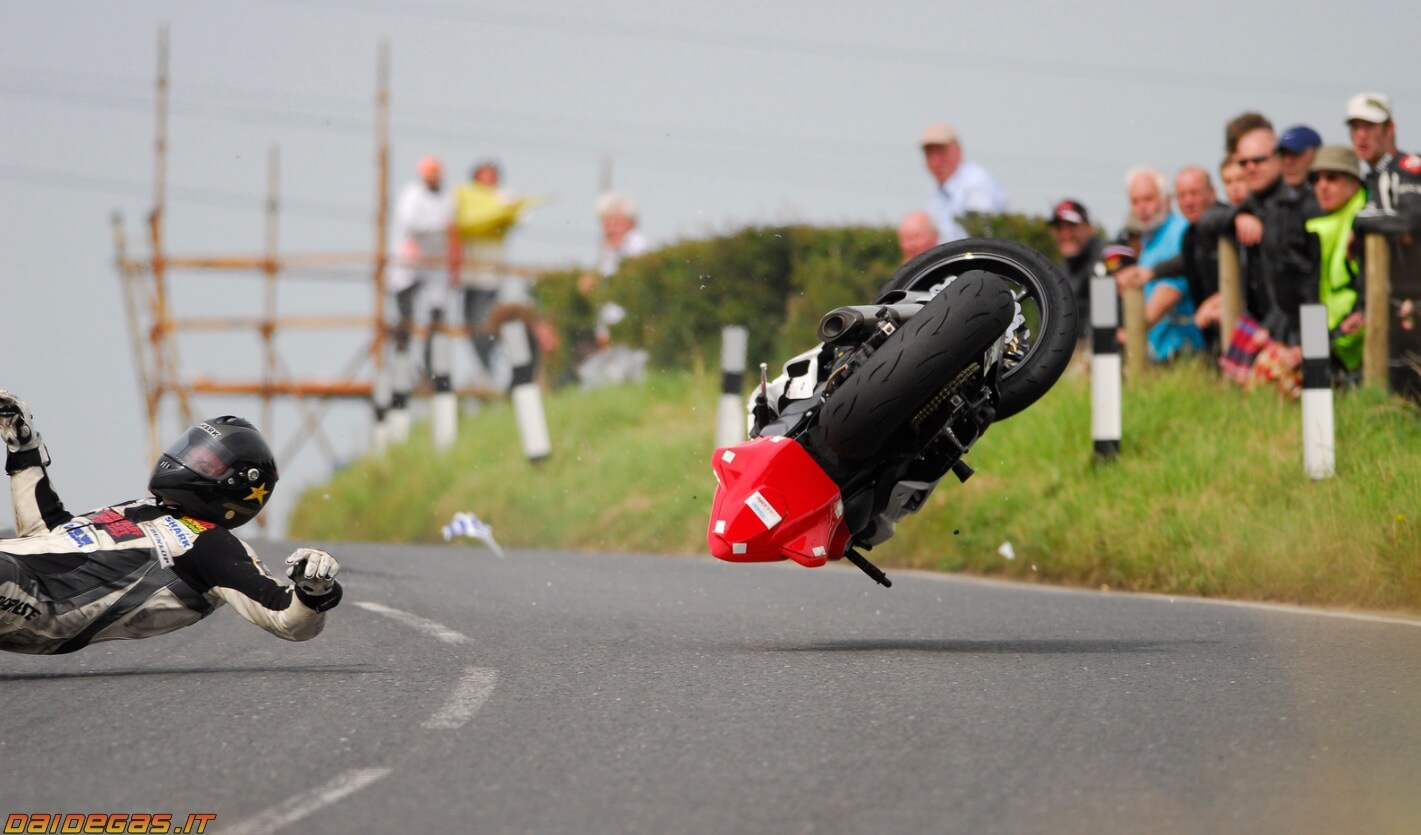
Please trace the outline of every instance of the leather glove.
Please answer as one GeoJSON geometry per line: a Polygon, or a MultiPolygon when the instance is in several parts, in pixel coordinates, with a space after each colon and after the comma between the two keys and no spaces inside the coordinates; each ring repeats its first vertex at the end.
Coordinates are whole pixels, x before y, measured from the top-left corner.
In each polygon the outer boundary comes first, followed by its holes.
{"type": "Polygon", "coordinates": [[[29,408],[21,398],[0,388],[0,436],[10,453],[19,453],[38,450],[41,464],[47,466],[50,462],[49,455],[40,435],[34,428],[32,415],[29,408]]]}
{"type": "Polygon", "coordinates": [[[285,559],[287,575],[301,591],[312,596],[323,596],[329,594],[335,586],[335,579],[340,567],[331,555],[320,549],[300,547],[285,559]]]}

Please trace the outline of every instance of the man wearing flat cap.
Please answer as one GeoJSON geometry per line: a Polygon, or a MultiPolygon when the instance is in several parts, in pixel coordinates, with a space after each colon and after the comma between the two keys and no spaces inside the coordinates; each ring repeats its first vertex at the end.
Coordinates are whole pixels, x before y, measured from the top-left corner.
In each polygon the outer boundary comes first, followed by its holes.
{"type": "Polygon", "coordinates": [[[1387,233],[1393,243],[1391,266],[1391,307],[1394,313],[1390,329],[1390,383],[1392,389],[1421,402],[1421,156],[1397,150],[1396,131],[1390,99],[1383,93],[1363,92],[1347,101],[1346,120],[1356,155],[1371,166],[1365,182],[1368,192],[1367,203],[1358,216],[1356,226],[1359,234],[1376,231],[1387,233]]]}
{"type": "Polygon", "coordinates": [[[920,141],[927,167],[935,182],[927,208],[939,232],[940,241],[944,243],[968,237],[958,219],[970,212],[989,213],[1006,212],[1008,205],[1008,195],[1003,186],[982,166],[963,158],[961,145],[956,130],[947,124],[936,123],[923,130],[920,141]]]}

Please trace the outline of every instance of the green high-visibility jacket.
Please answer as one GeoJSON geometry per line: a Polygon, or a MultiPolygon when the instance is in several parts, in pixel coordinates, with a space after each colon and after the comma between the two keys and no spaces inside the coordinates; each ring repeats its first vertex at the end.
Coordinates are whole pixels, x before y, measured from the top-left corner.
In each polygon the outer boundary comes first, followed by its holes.
{"type": "MultiPolygon", "coordinates": [[[[1358,273],[1358,264],[1347,253],[1348,236],[1356,216],[1366,202],[1366,191],[1360,188],[1347,203],[1330,214],[1308,220],[1305,225],[1309,232],[1317,235],[1320,243],[1320,302],[1326,306],[1329,331],[1335,332],[1345,318],[1356,309],[1359,297],[1354,281],[1358,273]]],[[[1364,330],[1359,330],[1351,334],[1339,335],[1331,340],[1331,351],[1348,370],[1355,370],[1361,366],[1363,352],[1364,330]]]]}

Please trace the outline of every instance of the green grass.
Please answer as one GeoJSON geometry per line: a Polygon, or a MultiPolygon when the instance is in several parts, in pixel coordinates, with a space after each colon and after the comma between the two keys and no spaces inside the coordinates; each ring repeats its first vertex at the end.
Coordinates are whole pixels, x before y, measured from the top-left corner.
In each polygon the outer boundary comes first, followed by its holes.
{"type": "MultiPolygon", "coordinates": [[[[916,567],[1110,588],[1421,612],[1421,422],[1414,408],[1366,391],[1337,397],[1337,477],[1313,482],[1302,471],[1300,407],[1267,390],[1249,394],[1223,383],[1202,366],[1188,364],[1152,374],[1126,387],[1122,457],[1109,465],[1093,462],[1087,380],[1070,375],[1037,405],[989,431],[967,459],[979,473],[964,485],[949,475],[919,514],[903,520],[896,536],[871,554],[884,566],[916,567]],[[1012,542],[1015,560],[997,554],[1003,542],[1012,542]]],[[[504,546],[701,554],[714,479],[709,470],[718,381],[686,373],[655,373],[644,386],[556,394],[545,401],[555,454],[537,467],[523,460],[510,406],[497,403],[462,421],[459,443],[445,456],[435,456],[423,425],[409,444],[357,463],[304,495],[289,521],[293,536],[401,542],[433,541],[455,511],[473,510],[490,523],[504,546]]]]}

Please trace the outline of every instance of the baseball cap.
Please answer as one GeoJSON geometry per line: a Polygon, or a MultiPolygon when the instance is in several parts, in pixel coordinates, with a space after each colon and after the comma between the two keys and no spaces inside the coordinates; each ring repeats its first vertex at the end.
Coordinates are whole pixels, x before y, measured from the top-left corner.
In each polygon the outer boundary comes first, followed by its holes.
{"type": "Polygon", "coordinates": [[[923,130],[920,140],[920,145],[925,147],[932,145],[947,145],[957,142],[957,133],[953,127],[945,123],[933,123],[923,130]]]}
{"type": "Polygon", "coordinates": [[[1347,174],[1360,181],[1362,179],[1360,163],[1356,154],[1349,146],[1333,145],[1320,148],[1309,168],[1309,173],[1324,171],[1338,172],[1347,174]]]}
{"type": "Polygon", "coordinates": [[[1077,201],[1070,199],[1065,199],[1055,205],[1048,223],[1052,225],[1059,223],[1082,224],[1089,223],[1089,215],[1084,205],[1077,201]]]}
{"type": "Polygon", "coordinates": [[[1321,147],[1323,143],[1319,134],[1309,126],[1300,124],[1290,127],[1283,132],[1277,141],[1277,150],[1300,153],[1308,149],[1321,147]]]}
{"type": "Polygon", "coordinates": [[[1389,98],[1386,94],[1371,92],[1363,92],[1353,96],[1347,101],[1346,116],[1345,121],[1360,120],[1378,124],[1392,120],[1392,110],[1389,98]]]}

